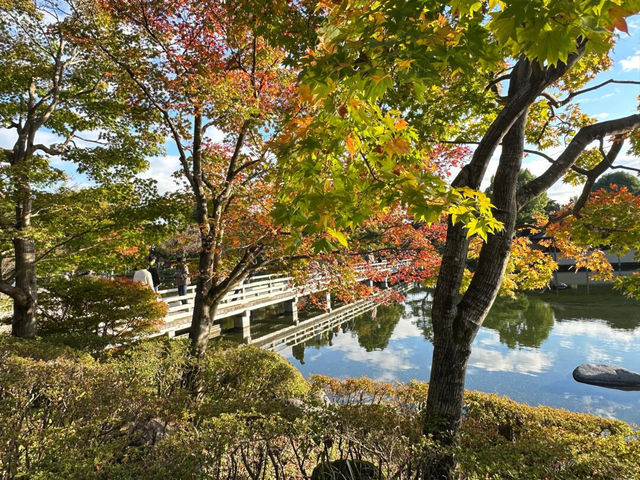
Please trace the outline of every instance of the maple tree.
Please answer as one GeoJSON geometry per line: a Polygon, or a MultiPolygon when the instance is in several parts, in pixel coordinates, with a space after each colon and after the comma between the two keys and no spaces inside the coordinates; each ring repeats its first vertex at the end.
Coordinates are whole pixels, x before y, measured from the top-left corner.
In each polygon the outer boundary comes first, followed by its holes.
{"type": "Polygon", "coordinates": [[[158,138],[147,129],[149,119],[146,112],[127,103],[128,94],[119,87],[118,74],[93,55],[77,37],[83,11],[90,3],[79,2],[75,14],[68,2],[54,0],[30,1],[0,2],[0,121],[13,146],[0,150],[0,244],[1,268],[0,291],[13,300],[12,335],[27,337],[35,336],[38,289],[37,268],[45,275],[78,267],[110,269],[123,263],[125,256],[115,255],[119,248],[141,247],[153,238],[158,212],[152,207],[157,199],[152,182],[135,180],[135,175],[147,167],[145,156],[155,154],[158,138]],[[91,186],[79,187],[69,183],[70,171],[85,176],[80,180],[91,186]]]}
{"type": "Polygon", "coordinates": [[[193,212],[193,221],[197,227],[198,263],[191,333],[192,353],[199,358],[204,354],[218,303],[234,286],[255,271],[280,260],[292,238],[269,215],[279,187],[272,180],[272,137],[277,133],[281,118],[295,106],[291,100],[296,72],[290,65],[289,57],[296,54],[305,40],[314,38],[314,15],[301,3],[238,0],[229,2],[210,0],[202,2],[157,0],[145,2],[120,0],[102,3],[102,9],[89,19],[86,37],[98,53],[129,76],[127,86],[136,106],[156,112],[159,118],[157,129],[177,152],[184,189],[184,208],[193,212]]]}
{"type": "MultiPolygon", "coordinates": [[[[615,30],[627,32],[626,17],[640,10],[639,1],[578,2],[457,0],[446,3],[423,1],[393,2],[320,2],[329,17],[320,31],[318,45],[309,54],[300,95],[307,114],[293,119],[284,135],[280,160],[288,187],[282,199],[282,218],[293,224],[312,222],[316,227],[345,236],[367,217],[400,200],[416,218],[436,223],[442,214],[449,214],[445,244],[434,294],[432,314],[434,350],[424,430],[445,444],[455,443],[462,413],[465,372],[472,342],[505,279],[525,287],[531,279],[522,274],[523,259],[535,252],[524,240],[513,241],[518,212],[562,178],[586,185],[568,216],[580,213],[597,178],[613,165],[628,135],[635,146],[640,114],[601,122],[584,115],[574,101],[577,96],[614,83],[638,83],[612,79],[591,87],[587,83],[612,65],[608,53],[615,42],[615,30]],[[475,144],[470,160],[448,185],[430,163],[429,152],[453,144],[475,144]],[[517,178],[526,153],[539,155],[551,162],[547,171],[518,187],[517,178]],[[491,202],[478,192],[489,162],[501,146],[491,202]],[[481,237],[474,271],[465,269],[472,237],[481,237]],[[554,146],[563,150],[556,158],[543,151],[554,146]],[[588,148],[599,140],[600,147],[588,148]]],[[[451,478],[456,467],[452,456],[446,454],[435,462],[435,478],[451,478]]],[[[545,282],[554,265],[540,253],[533,255],[539,274],[533,283],[545,282]]]]}

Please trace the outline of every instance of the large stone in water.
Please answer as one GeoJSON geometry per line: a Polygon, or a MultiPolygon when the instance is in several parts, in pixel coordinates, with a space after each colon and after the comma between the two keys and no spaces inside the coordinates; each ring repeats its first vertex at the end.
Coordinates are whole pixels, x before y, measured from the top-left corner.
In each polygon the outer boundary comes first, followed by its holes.
{"type": "Polygon", "coordinates": [[[573,371],[573,376],[576,381],[583,383],[610,388],[625,390],[640,390],[640,374],[618,366],[610,365],[582,364],[573,371]]]}

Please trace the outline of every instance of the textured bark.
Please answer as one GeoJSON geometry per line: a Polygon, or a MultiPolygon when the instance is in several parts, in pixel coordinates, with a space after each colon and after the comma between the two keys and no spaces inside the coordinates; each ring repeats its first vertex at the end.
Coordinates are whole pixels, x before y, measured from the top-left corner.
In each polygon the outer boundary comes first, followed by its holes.
{"type": "Polygon", "coordinates": [[[206,351],[207,344],[209,339],[209,330],[217,305],[212,305],[207,295],[212,287],[212,279],[211,274],[213,262],[212,255],[203,249],[200,254],[199,265],[199,274],[196,281],[196,294],[194,300],[194,306],[190,333],[192,354],[199,359],[206,351]]]}
{"type": "MultiPolygon", "coordinates": [[[[449,225],[445,250],[434,296],[432,315],[434,338],[434,348],[429,390],[424,420],[424,434],[430,434],[444,446],[450,446],[456,443],[462,415],[466,368],[471,351],[471,345],[497,294],[507,263],[518,209],[516,199],[516,185],[524,148],[524,130],[528,109],[526,105],[513,122],[508,122],[508,131],[500,137],[502,144],[502,151],[496,176],[493,196],[494,214],[504,225],[504,229],[489,237],[481,251],[476,271],[469,287],[460,300],[459,291],[469,246],[464,227],[449,225]]],[[[532,77],[533,70],[527,61],[520,61],[514,69],[509,91],[510,96],[522,96],[522,89],[540,88],[540,80],[532,77]]],[[[430,479],[452,479],[456,477],[456,465],[454,455],[446,451],[426,468],[430,479]]],[[[470,169],[465,182],[478,180],[470,169]]]]}
{"type": "MultiPolygon", "coordinates": [[[[17,200],[15,210],[15,229],[13,241],[14,249],[14,271],[15,287],[19,294],[13,297],[12,335],[18,337],[33,338],[36,334],[36,322],[37,292],[35,242],[29,237],[27,232],[31,225],[32,203],[32,192],[30,187],[29,180],[25,175],[16,180],[15,191],[17,200]]],[[[13,165],[24,163],[34,152],[23,143],[18,143],[14,151],[13,165]]]]}
{"type": "MultiPolygon", "coordinates": [[[[193,146],[191,184],[196,203],[196,220],[199,226],[201,242],[192,320],[190,332],[191,346],[191,352],[197,359],[205,355],[209,334],[209,327],[212,321],[211,308],[211,303],[208,297],[210,290],[215,286],[214,269],[216,252],[215,237],[215,232],[210,218],[201,161],[202,121],[202,114],[197,114],[194,119],[193,134],[193,146]]],[[[213,217],[217,213],[214,206],[213,217]]]]}
{"type": "Polygon", "coordinates": [[[15,261],[16,265],[15,269],[16,273],[15,281],[16,287],[24,294],[17,298],[14,298],[14,302],[13,306],[14,310],[12,321],[12,335],[17,337],[32,338],[36,335],[37,282],[36,281],[35,252],[34,242],[30,239],[23,239],[15,238],[14,243],[15,261]]]}

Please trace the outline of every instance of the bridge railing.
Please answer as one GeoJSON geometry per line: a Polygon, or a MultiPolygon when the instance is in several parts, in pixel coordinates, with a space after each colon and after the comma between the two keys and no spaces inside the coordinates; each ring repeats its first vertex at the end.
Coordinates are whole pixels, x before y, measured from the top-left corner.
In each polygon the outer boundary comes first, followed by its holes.
{"type": "MultiPolygon", "coordinates": [[[[227,310],[244,305],[250,305],[268,298],[288,293],[293,294],[306,294],[320,291],[330,283],[330,277],[320,274],[308,279],[306,285],[301,287],[296,286],[293,277],[277,274],[269,274],[255,275],[237,284],[225,295],[218,308],[227,310]]],[[[160,290],[161,299],[169,305],[168,315],[164,319],[168,322],[192,314],[195,295],[195,285],[187,286],[187,295],[176,295],[176,289],[160,290]]],[[[393,264],[385,261],[367,264],[356,265],[354,269],[356,273],[364,273],[373,269],[381,273],[394,271],[399,267],[408,265],[410,261],[406,260],[393,264]]]]}

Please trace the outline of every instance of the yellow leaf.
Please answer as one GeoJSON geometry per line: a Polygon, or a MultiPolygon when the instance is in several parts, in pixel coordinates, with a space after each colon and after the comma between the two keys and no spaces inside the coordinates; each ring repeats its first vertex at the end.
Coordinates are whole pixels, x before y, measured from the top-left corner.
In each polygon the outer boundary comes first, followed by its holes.
{"type": "Polygon", "coordinates": [[[398,67],[402,69],[406,69],[410,68],[411,64],[413,63],[414,59],[404,59],[402,60],[396,60],[396,62],[395,62],[398,67]]]}
{"type": "Polygon", "coordinates": [[[346,236],[342,233],[336,230],[329,227],[327,227],[327,232],[334,238],[342,245],[347,248],[348,244],[346,236]]]}
{"type": "Polygon", "coordinates": [[[398,138],[393,138],[384,144],[383,148],[387,153],[391,155],[395,154],[400,155],[409,153],[410,149],[410,145],[408,141],[401,137],[396,137],[398,138]]]}
{"type": "Polygon", "coordinates": [[[376,75],[372,75],[372,77],[371,77],[375,82],[376,84],[388,77],[391,75],[387,74],[383,76],[376,75]]]}

